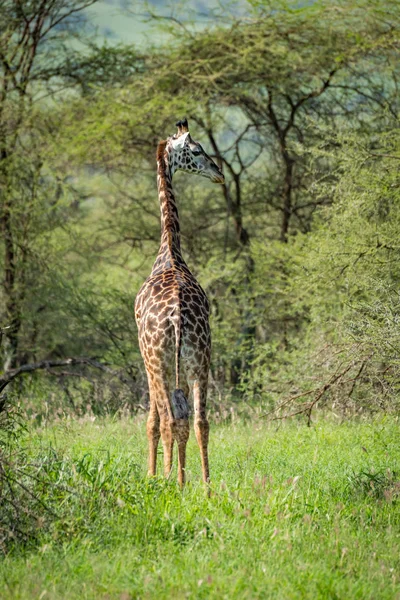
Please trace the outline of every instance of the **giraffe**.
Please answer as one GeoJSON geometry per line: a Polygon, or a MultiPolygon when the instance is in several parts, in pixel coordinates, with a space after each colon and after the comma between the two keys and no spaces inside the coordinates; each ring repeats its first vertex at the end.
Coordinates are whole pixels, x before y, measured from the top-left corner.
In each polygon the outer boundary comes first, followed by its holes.
{"type": "Polygon", "coordinates": [[[209,425],[206,414],[206,404],[208,373],[210,364],[211,340],[209,321],[209,304],[205,293],[188,268],[181,254],[179,217],[172,187],[172,175],[179,169],[206,177],[215,183],[224,183],[224,177],[219,168],[196,141],[190,137],[187,119],[177,122],[177,133],[160,142],[157,149],[157,178],[161,215],[161,244],[151,272],[138,293],[135,303],[135,316],[138,329],[140,350],[145,364],[149,388],[150,408],[147,424],[147,433],[149,446],[148,471],[149,476],[156,476],[157,451],[160,435],[163,447],[165,477],[170,475],[173,457],[173,445],[176,440],[178,448],[178,481],[181,489],[185,482],[186,445],[189,437],[189,413],[188,396],[191,388],[193,394],[195,435],[200,449],[203,481],[209,483],[208,441],[209,425]]]}

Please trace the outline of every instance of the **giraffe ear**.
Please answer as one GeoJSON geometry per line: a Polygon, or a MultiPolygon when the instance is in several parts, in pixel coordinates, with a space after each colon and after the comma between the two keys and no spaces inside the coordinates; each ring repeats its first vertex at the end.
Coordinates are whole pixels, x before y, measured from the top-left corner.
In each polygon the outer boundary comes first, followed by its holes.
{"type": "Polygon", "coordinates": [[[188,132],[189,130],[188,126],[188,122],[186,118],[182,120],[181,120],[176,123],[177,129],[178,127],[177,135],[180,136],[183,134],[188,132]]]}
{"type": "Polygon", "coordinates": [[[173,148],[175,149],[179,149],[184,147],[187,142],[187,139],[189,135],[189,132],[185,132],[178,137],[176,138],[171,138],[173,148]]]}

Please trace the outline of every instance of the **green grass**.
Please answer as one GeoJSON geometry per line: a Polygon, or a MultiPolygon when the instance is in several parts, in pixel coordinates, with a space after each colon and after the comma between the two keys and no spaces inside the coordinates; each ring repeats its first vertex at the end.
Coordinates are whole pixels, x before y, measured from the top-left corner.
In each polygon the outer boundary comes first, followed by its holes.
{"type": "Polygon", "coordinates": [[[275,429],[262,423],[213,426],[211,438],[212,495],[208,499],[200,481],[200,461],[193,434],[188,447],[188,485],[182,494],[174,481],[150,480],[145,477],[146,453],[145,422],[105,420],[62,422],[32,432],[23,441],[29,456],[54,485],[43,489],[43,500],[59,515],[53,522],[42,522],[39,537],[30,549],[14,548],[0,563],[0,595],[2,599],[89,599],[236,598],[385,599],[400,598],[400,462],[399,423],[395,420],[337,425],[322,422],[310,429],[292,422],[275,429]]]}

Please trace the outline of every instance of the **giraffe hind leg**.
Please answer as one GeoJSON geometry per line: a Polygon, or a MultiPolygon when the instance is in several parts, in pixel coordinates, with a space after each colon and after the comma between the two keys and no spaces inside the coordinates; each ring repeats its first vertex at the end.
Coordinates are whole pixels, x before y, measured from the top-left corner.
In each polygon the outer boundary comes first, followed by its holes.
{"type": "Polygon", "coordinates": [[[173,446],[176,439],[178,447],[178,481],[181,487],[183,487],[185,480],[186,447],[189,436],[189,405],[185,393],[187,387],[184,383],[185,390],[175,390],[170,401],[167,381],[168,377],[164,377],[162,381],[158,381],[155,386],[155,394],[157,401],[158,412],[160,421],[160,430],[163,447],[164,457],[164,475],[169,478],[171,472],[173,459],[173,446]]]}
{"type": "Polygon", "coordinates": [[[171,404],[175,420],[174,425],[174,438],[176,439],[178,447],[178,483],[182,489],[185,483],[186,449],[190,431],[189,422],[189,404],[187,399],[189,395],[189,387],[182,372],[180,377],[181,383],[183,389],[177,389],[173,392],[171,404]]]}
{"type": "Polygon", "coordinates": [[[147,424],[147,434],[149,447],[148,466],[148,476],[155,476],[157,467],[157,451],[160,435],[160,420],[155,397],[154,396],[154,392],[150,386],[150,409],[147,424]]]}
{"type": "Polygon", "coordinates": [[[175,420],[174,425],[174,439],[176,439],[178,447],[178,482],[181,488],[183,488],[185,481],[186,449],[187,443],[189,436],[190,430],[188,417],[175,420]]]}
{"type": "Polygon", "coordinates": [[[209,425],[206,414],[207,382],[206,378],[203,382],[199,380],[194,381],[193,389],[194,411],[195,412],[194,427],[197,441],[199,446],[201,458],[203,479],[205,483],[209,484],[209,468],[208,451],[209,429],[209,425]]]}
{"type": "Polygon", "coordinates": [[[172,424],[173,423],[166,414],[163,414],[161,418],[161,428],[160,426],[164,458],[164,473],[165,477],[169,477],[172,469],[173,455],[173,445],[174,441],[172,424]]]}
{"type": "Polygon", "coordinates": [[[160,420],[160,431],[163,448],[164,462],[164,473],[165,477],[169,477],[171,472],[173,459],[173,449],[174,439],[173,430],[174,418],[172,410],[171,403],[169,396],[168,381],[168,372],[164,370],[164,374],[161,377],[154,380],[154,388],[157,407],[160,420]]]}

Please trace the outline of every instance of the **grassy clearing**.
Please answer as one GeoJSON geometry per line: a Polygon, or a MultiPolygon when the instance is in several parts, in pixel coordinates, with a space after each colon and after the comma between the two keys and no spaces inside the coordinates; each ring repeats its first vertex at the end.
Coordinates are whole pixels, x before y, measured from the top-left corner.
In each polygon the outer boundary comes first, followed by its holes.
{"type": "Polygon", "coordinates": [[[400,464],[399,423],[395,420],[382,420],[371,423],[335,425],[321,422],[311,429],[292,423],[276,429],[261,423],[213,426],[211,440],[213,495],[207,499],[201,484],[198,451],[192,434],[188,455],[188,486],[181,494],[174,481],[150,480],[145,477],[146,445],[144,422],[105,420],[99,421],[61,422],[33,432],[23,440],[28,454],[55,484],[43,491],[43,499],[59,516],[49,524],[42,522],[36,545],[28,550],[15,549],[0,563],[1,598],[107,599],[154,598],[281,598],[384,599],[400,598],[400,464]]]}

